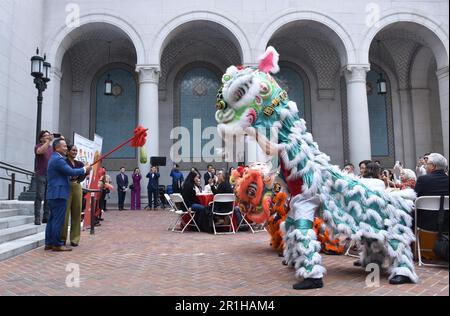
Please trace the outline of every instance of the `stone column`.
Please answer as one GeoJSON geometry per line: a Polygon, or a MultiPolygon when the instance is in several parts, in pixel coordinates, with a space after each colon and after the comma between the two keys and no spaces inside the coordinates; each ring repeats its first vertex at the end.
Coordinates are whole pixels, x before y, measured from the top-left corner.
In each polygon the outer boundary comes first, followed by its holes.
{"type": "Polygon", "coordinates": [[[416,156],[418,157],[426,153],[431,151],[432,146],[432,142],[430,110],[428,106],[429,102],[430,94],[430,90],[427,88],[411,88],[411,99],[412,103],[413,115],[414,124],[413,129],[415,141],[415,146],[416,156]]]}
{"type": "Polygon", "coordinates": [[[357,166],[361,160],[371,159],[371,149],[370,126],[367,95],[366,80],[366,74],[370,69],[370,65],[347,65],[345,72],[345,76],[347,85],[348,121],[349,155],[350,162],[357,166]]]}
{"type": "MultiPolygon", "coordinates": [[[[147,142],[145,148],[149,159],[154,156],[159,156],[159,109],[158,86],[160,73],[159,66],[151,65],[138,65],[136,70],[139,74],[139,124],[149,129],[148,133],[147,142]]],[[[149,172],[149,163],[146,165],[142,165],[139,160],[139,166],[144,177],[149,172]]]]}
{"type": "Polygon", "coordinates": [[[439,84],[439,91],[441,112],[442,126],[442,131],[444,151],[444,156],[449,160],[449,66],[442,68],[437,71],[437,75],[439,84]]]}
{"type": "Polygon", "coordinates": [[[411,90],[406,88],[401,88],[399,91],[401,111],[401,124],[403,132],[404,161],[403,163],[406,168],[413,169],[415,168],[417,155],[416,150],[414,125],[413,110],[411,98],[411,90]]]}

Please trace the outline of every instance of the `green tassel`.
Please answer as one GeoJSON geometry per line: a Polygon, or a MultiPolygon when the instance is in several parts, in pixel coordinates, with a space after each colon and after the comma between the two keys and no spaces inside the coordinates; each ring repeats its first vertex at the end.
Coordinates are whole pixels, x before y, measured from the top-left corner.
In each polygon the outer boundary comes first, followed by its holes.
{"type": "Polygon", "coordinates": [[[148,160],[146,151],[144,147],[140,147],[139,153],[140,161],[141,164],[146,164],[148,160]]]}

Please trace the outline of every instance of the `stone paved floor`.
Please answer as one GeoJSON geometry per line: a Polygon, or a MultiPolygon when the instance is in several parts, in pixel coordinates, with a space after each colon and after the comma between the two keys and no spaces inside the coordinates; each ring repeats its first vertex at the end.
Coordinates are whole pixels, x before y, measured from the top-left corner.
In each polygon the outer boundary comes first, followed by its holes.
{"type": "Polygon", "coordinates": [[[269,248],[268,235],[263,233],[253,235],[247,232],[241,232],[236,235],[219,236],[190,232],[183,234],[172,233],[165,229],[173,218],[173,213],[161,211],[123,212],[108,212],[105,220],[94,236],[90,236],[87,232],[83,232],[81,245],[70,253],[46,252],[41,248],[12,259],[0,263],[0,295],[200,295],[229,296],[306,295],[449,295],[449,273],[447,269],[433,268],[417,268],[421,281],[416,285],[391,286],[387,283],[386,276],[382,278],[379,288],[367,288],[365,284],[366,274],[363,269],[352,266],[353,258],[341,256],[324,256],[324,262],[328,272],[324,289],[302,292],[290,289],[295,281],[293,271],[281,264],[281,259],[269,248]],[[66,271],[67,264],[79,264],[81,284],[79,288],[70,288],[66,286],[66,279],[70,273],[66,271]]]}

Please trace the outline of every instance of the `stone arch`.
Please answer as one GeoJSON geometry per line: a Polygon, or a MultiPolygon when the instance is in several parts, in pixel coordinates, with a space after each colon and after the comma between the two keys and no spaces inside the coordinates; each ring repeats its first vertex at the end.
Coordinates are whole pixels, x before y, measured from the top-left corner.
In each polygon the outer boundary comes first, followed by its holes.
{"type": "Polygon", "coordinates": [[[387,28],[397,23],[410,23],[409,30],[421,36],[432,50],[437,62],[438,69],[448,67],[449,63],[449,35],[440,26],[433,21],[422,14],[407,12],[395,12],[387,12],[375,25],[370,28],[364,36],[364,40],[360,50],[360,63],[369,63],[369,57],[370,47],[373,41],[378,34],[387,28]]]}
{"type": "Polygon", "coordinates": [[[133,44],[136,51],[137,60],[137,64],[145,64],[145,47],[139,32],[136,29],[136,28],[123,19],[114,15],[105,13],[90,14],[80,17],[80,26],[76,28],[69,28],[66,26],[61,27],[51,38],[46,45],[46,50],[48,59],[56,69],[60,69],[63,57],[65,53],[70,47],[76,35],[82,32],[81,27],[89,24],[96,23],[102,23],[111,25],[117,28],[126,34],[133,44]]]}
{"type": "Polygon", "coordinates": [[[292,12],[289,10],[275,16],[271,19],[261,28],[261,32],[258,35],[257,50],[259,54],[263,53],[267,45],[273,36],[283,27],[292,22],[299,21],[314,21],[324,26],[339,55],[341,65],[354,64],[357,60],[355,46],[350,36],[340,23],[328,16],[318,12],[306,11],[300,11],[292,12]]]}
{"type": "Polygon", "coordinates": [[[149,53],[148,59],[150,64],[160,65],[161,57],[165,48],[172,38],[176,36],[178,29],[191,22],[200,21],[207,21],[215,23],[227,29],[234,36],[236,47],[240,50],[241,58],[244,64],[252,61],[252,53],[248,38],[239,26],[237,21],[234,21],[227,17],[213,12],[203,11],[198,11],[181,15],[174,18],[164,25],[157,33],[152,42],[153,44],[152,48],[149,53]]]}

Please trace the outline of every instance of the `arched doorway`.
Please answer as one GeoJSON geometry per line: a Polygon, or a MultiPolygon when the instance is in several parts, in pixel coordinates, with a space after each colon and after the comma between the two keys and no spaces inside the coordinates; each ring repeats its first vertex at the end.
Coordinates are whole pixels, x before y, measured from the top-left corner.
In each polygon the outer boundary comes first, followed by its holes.
{"type": "MultiPolygon", "coordinates": [[[[94,133],[100,135],[104,138],[103,143],[103,151],[107,153],[123,141],[125,136],[131,133],[137,125],[138,114],[137,101],[138,88],[137,87],[136,75],[129,66],[122,64],[112,64],[101,70],[98,73],[93,81],[91,96],[91,139],[94,133]],[[105,81],[109,79],[113,82],[113,95],[105,95],[104,90],[105,81]]],[[[136,150],[130,146],[126,146],[111,155],[108,159],[115,159],[136,161],[136,150]]]]}
{"type": "Polygon", "coordinates": [[[213,161],[216,155],[213,151],[203,151],[204,147],[211,139],[206,137],[218,137],[216,127],[215,112],[212,108],[216,101],[216,97],[220,84],[221,73],[218,69],[211,65],[204,63],[195,63],[185,67],[177,76],[176,84],[176,102],[177,106],[174,113],[175,125],[180,127],[185,128],[191,132],[191,139],[189,148],[182,153],[180,157],[183,161],[189,162],[200,163],[204,162],[208,163],[213,161]]]}
{"type": "MultiPolygon", "coordinates": [[[[91,139],[96,132],[104,138],[105,150],[111,148],[130,134],[136,126],[137,112],[137,91],[136,76],[134,71],[137,60],[137,53],[132,41],[125,32],[116,26],[106,23],[95,22],[81,26],[68,35],[70,39],[70,43],[65,40],[66,44],[65,51],[61,59],[61,78],[59,98],[59,131],[71,139],[74,132],[91,139]],[[102,93],[107,70],[116,86],[116,96],[105,97],[102,93]],[[133,109],[121,117],[117,115],[126,109],[133,109]],[[118,127],[114,130],[112,126],[118,127]]],[[[136,153],[124,150],[126,151],[118,154],[103,162],[108,170],[117,170],[122,164],[130,169],[136,167],[136,153]]]]}
{"type": "Polygon", "coordinates": [[[374,37],[371,44],[369,54],[370,62],[381,66],[390,82],[390,88],[388,92],[392,97],[393,127],[395,143],[394,159],[389,160],[391,164],[394,160],[400,160],[409,168],[414,169],[418,157],[428,152],[436,152],[445,153],[445,138],[448,143],[448,78],[446,87],[441,86],[438,81],[437,71],[440,64],[448,62],[444,45],[434,33],[426,27],[412,22],[395,22],[381,29],[374,37]],[[447,127],[443,126],[446,121],[447,127]]]}
{"type": "Polygon", "coordinates": [[[159,82],[160,116],[167,124],[161,127],[161,134],[171,135],[172,131],[181,127],[185,129],[187,135],[175,135],[173,139],[161,139],[160,146],[160,152],[169,158],[169,166],[164,171],[170,174],[171,160],[180,163],[182,170],[187,171],[193,166],[201,171],[205,171],[208,164],[212,163],[217,168],[225,169],[228,165],[224,162],[219,162],[222,158],[217,155],[212,148],[207,146],[211,139],[218,139],[216,130],[217,124],[214,117],[216,110],[215,106],[217,93],[222,75],[230,65],[242,64],[242,51],[238,41],[230,31],[224,26],[214,22],[202,20],[185,23],[171,32],[166,40],[161,59],[161,77],[159,82]],[[189,139],[186,146],[186,150],[178,151],[173,149],[174,144],[178,143],[183,137],[189,139]],[[199,123],[201,119],[201,126],[194,127],[194,120],[199,123]],[[198,146],[194,146],[194,142],[198,142],[198,146]]]}
{"type": "Polygon", "coordinates": [[[335,164],[342,164],[344,160],[341,113],[339,77],[343,66],[342,62],[346,62],[347,56],[344,45],[337,34],[327,26],[319,22],[311,20],[293,20],[279,27],[272,35],[267,45],[273,46],[279,52],[281,71],[277,76],[282,82],[288,78],[292,85],[290,93],[290,97],[297,102],[300,114],[307,122],[307,126],[320,146],[321,150],[329,155],[335,164]]]}

